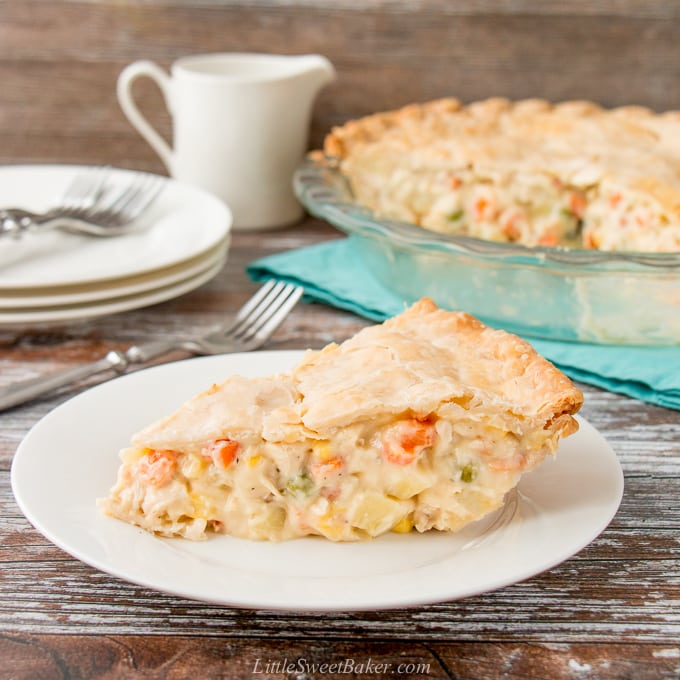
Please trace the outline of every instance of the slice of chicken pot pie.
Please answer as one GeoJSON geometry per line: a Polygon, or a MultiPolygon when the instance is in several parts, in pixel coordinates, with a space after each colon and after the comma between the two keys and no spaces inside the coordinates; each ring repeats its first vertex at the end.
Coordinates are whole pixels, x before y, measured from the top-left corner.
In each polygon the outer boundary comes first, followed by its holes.
{"type": "Polygon", "coordinates": [[[582,395],[563,374],[517,337],[488,327],[468,314],[443,311],[426,298],[383,325],[370,326],[342,344],[307,352],[300,364],[289,372],[264,378],[231,377],[190,400],[173,414],[141,431],[121,454],[123,461],[115,487],[101,504],[107,513],[161,535],[200,539],[214,531],[252,539],[280,540],[318,534],[336,541],[356,540],[393,531],[457,530],[501,506],[507,493],[523,474],[556,450],[559,439],[578,430],[573,415],[582,405],[582,395]]]}

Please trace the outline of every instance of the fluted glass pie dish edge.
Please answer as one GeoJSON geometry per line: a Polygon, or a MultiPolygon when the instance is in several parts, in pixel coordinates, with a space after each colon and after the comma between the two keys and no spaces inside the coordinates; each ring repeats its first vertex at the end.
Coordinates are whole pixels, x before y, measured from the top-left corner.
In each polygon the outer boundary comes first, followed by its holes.
{"type": "Polygon", "coordinates": [[[664,345],[680,344],[680,253],[614,252],[553,247],[531,247],[432,232],[411,224],[380,218],[354,201],[349,187],[334,158],[308,157],[295,172],[294,186],[297,197],[312,216],[323,219],[344,232],[353,240],[363,263],[378,281],[410,303],[426,295],[442,307],[467,311],[493,326],[523,335],[552,339],[609,344],[664,345]]]}

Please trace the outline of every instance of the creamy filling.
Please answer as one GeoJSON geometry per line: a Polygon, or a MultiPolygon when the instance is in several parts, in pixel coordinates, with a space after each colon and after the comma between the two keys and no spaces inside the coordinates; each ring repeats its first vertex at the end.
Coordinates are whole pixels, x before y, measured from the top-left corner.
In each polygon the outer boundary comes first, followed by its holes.
{"type": "Polygon", "coordinates": [[[103,506],[108,513],[157,533],[198,539],[210,532],[223,532],[246,538],[280,540],[317,533],[333,540],[356,540],[389,532],[426,531],[430,529],[455,530],[501,506],[506,492],[516,484],[522,471],[532,467],[556,446],[548,431],[522,435],[472,421],[457,422],[435,417],[418,418],[408,415],[381,423],[362,423],[336,431],[329,439],[310,439],[288,443],[271,443],[256,439],[233,440],[225,438],[199,444],[180,451],[131,448],[123,451],[118,483],[103,506]]]}
{"type": "Polygon", "coordinates": [[[529,246],[557,246],[620,251],[672,252],[680,250],[680,224],[675,216],[669,215],[651,195],[616,186],[601,180],[573,183],[541,171],[515,174],[484,172],[479,168],[464,167],[456,171],[424,168],[395,167],[378,178],[372,165],[350,164],[348,168],[352,189],[359,203],[371,208],[379,216],[413,223],[436,232],[465,235],[487,240],[520,243],[529,246]]]}

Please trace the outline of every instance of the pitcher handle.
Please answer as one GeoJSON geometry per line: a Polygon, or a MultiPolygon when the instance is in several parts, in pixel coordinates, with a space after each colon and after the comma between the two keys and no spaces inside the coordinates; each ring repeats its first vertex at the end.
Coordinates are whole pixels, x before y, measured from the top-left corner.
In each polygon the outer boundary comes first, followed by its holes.
{"type": "Polygon", "coordinates": [[[117,86],[117,95],[121,108],[132,125],[159,155],[171,175],[172,175],[173,157],[172,149],[166,141],[149,122],[136,105],[132,92],[132,85],[137,78],[145,76],[154,81],[161,91],[167,108],[171,112],[170,99],[171,80],[167,73],[154,62],[147,60],[140,60],[132,63],[125,67],[118,77],[117,86]]]}

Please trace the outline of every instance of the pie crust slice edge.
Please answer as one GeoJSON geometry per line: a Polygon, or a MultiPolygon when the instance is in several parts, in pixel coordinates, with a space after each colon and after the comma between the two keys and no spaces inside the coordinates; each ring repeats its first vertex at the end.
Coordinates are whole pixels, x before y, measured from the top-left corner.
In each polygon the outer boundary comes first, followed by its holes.
{"type": "Polygon", "coordinates": [[[301,362],[289,372],[261,378],[231,377],[189,400],[172,414],[141,431],[121,453],[122,464],[110,495],[98,503],[106,513],[160,535],[202,539],[213,533],[275,541],[317,534],[335,541],[361,540],[389,532],[455,531],[499,508],[522,474],[536,467],[545,457],[556,452],[560,440],[579,429],[574,416],[582,404],[582,395],[566,376],[517,336],[489,328],[467,313],[442,311],[427,297],[385,323],[365,328],[344,343],[306,352],[301,362]]]}

